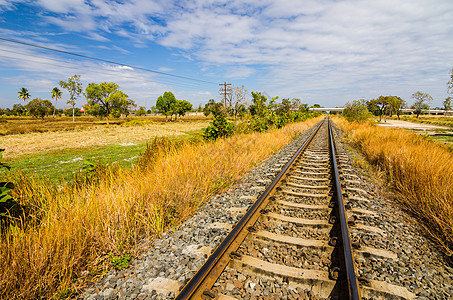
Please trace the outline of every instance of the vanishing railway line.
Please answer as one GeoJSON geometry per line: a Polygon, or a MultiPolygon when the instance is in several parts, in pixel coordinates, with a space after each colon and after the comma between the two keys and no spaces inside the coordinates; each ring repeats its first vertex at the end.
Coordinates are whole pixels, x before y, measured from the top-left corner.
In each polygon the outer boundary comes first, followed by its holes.
{"type": "MultiPolygon", "coordinates": [[[[379,232],[373,213],[361,208],[354,208],[350,205],[361,199],[356,197],[347,197],[349,193],[361,193],[353,188],[344,189],[345,182],[354,183],[354,176],[348,174],[348,170],[342,168],[343,155],[336,155],[335,129],[327,117],[317,128],[252,206],[248,210],[221,244],[215,249],[202,267],[180,292],[176,299],[230,299],[239,296],[226,293],[225,289],[231,269],[246,274],[250,281],[249,285],[253,286],[263,278],[276,278],[292,287],[296,299],[308,290],[313,298],[350,299],[377,298],[409,299],[415,297],[406,288],[379,281],[370,280],[358,276],[356,258],[378,257],[391,258],[395,255],[388,250],[371,248],[361,245],[360,237],[379,232]],[[354,231],[353,239],[350,232],[354,231]]],[[[240,298],[250,298],[250,290],[240,287],[240,298]]],[[[255,295],[255,298],[266,298],[266,295],[255,295]]]]}

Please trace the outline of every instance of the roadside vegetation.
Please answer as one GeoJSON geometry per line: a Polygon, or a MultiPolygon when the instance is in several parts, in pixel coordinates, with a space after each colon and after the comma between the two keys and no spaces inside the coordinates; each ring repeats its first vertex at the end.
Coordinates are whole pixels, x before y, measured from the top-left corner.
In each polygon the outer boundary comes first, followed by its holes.
{"type": "Polygon", "coordinates": [[[419,219],[434,240],[447,255],[453,254],[453,192],[453,153],[443,146],[425,137],[400,129],[390,129],[347,121],[343,119],[337,119],[336,121],[344,131],[348,141],[362,153],[368,162],[387,173],[388,183],[396,193],[398,201],[409,211],[419,219]]]}

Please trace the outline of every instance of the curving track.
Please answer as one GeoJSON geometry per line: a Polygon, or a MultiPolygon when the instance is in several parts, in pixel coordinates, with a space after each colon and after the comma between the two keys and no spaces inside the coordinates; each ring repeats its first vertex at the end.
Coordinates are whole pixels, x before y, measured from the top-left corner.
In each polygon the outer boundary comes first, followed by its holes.
{"type": "Polygon", "coordinates": [[[238,293],[233,295],[227,288],[232,274],[241,273],[244,280],[248,280],[248,286],[253,287],[262,283],[265,278],[277,279],[290,287],[291,293],[286,297],[296,299],[306,297],[316,298],[349,299],[374,298],[410,299],[415,297],[405,288],[378,281],[368,280],[363,276],[357,279],[356,261],[359,257],[368,259],[375,257],[394,258],[394,254],[389,251],[361,246],[360,237],[379,232],[380,228],[368,225],[366,219],[374,222],[373,213],[363,209],[351,208],[351,204],[359,200],[349,195],[358,192],[350,187],[354,180],[342,166],[343,157],[335,142],[336,134],[330,120],[326,118],[287,164],[276,178],[245,214],[222,243],[213,252],[202,267],[180,292],[176,299],[211,299],[246,298],[265,299],[268,295],[262,295],[253,288],[246,289],[242,283],[237,285],[238,293]],[[354,230],[354,237],[352,241],[350,230],[354,230]],[[346,191],[342,191],[342,186],[349,186],[346,191]],[[335,154],[339,150],[340,155],[335,154]]]}

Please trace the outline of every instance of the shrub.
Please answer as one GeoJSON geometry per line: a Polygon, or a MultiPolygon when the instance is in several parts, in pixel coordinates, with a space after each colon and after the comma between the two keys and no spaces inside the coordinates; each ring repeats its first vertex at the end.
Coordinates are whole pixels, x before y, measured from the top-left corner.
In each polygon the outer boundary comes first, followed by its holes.
{"type": "Polygon", "coordinates": [[[355,100],[351,103],[346,103],[346,105],[343,111],[343,117],[344,117],[349,121],[353,122],[354,121],[360,123],[367,121],[371,116],[370,112],[368,111],[367,106],[364,100],[355,100]]]}
{"type": "MultiPolygon", "coordinates": [[[[10,225],[14,225],[15,221],[22,217],[23,209],[21,205],[9,194],[15,187],[13,183],[8,181],[1,181],[0,184],[0,234],[10,225]]],[[[10,170],[10,167],[1,162],[2,153],[6,149],[0,149],[0,169],[3,168],[10,170]]]]}
{"type": "Polygon", "coordinates": [[[234,133],[234,124],[228,122],[224,114],[220,114],[218,115],[213,117],[213,120],[204,131],[203,133],[203,137],[207,140],[215,140],[218,138],[222,138],[230,136],[234,133]]]}

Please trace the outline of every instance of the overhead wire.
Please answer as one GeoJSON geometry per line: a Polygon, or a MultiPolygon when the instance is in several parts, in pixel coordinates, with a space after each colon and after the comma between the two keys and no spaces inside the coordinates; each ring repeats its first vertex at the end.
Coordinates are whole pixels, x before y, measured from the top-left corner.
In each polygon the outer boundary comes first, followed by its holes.
{"type": "MultiPolygon", "coordinates": [[[[140,78],[147,75],[143,74],[135,76],[130,73],[134,71],[136,72],[141,71],[157,74],[151,81],[152,81],[158,84],[176,86],[186,88],[195,89],[207,84],[217,86],[217,83],[185,76],[177,75],[165,72],[142,67],[125,64],[114,61],[107,60],[63,50],[55,49],[50,47],[38,45],[31,43],[0,37],[3,41],[35,48],[35,49],[42,50],[37,53],[41,52],[44,56],[35,55],[28,53],[22,53],[15,51],[2,50],[5,51],[46,60],[62,62],[67,65],[62,65],[48,62],[38,61],[30,59],[1,55],[0,56],[9,59],[21,60],[41,64],[55,66],[60,68],[73,69],[84,71],[90,66],[88,65],[76,63],[77,61],[84,62],[79,60],[61,60],[48,56],[44,51],[50,51],[66,55],[71,55],[77,57],[95,61],[103,62],[109,65],[114,65],[122,67],[128,67],[132,69],[127,72],[123,70],[102,71],[102,72],[90,69],[89,72],[105,75],[116,76],[120,76],[125,79],[150,80],[148,79],[140,78]],[[80,66],[81,67],[68,66],[68,64],[80,66]]],[[[42,36],[42,32],[38,33],[34,32],[34,29],[2,20],[0,20],[0,23],[10,24],[30,31],[31,32],[25,32],[0,25],[0,28],[17,32],[25,35],[42,36]]],[[[55,36],[59,34],[45,33],[43,34],[55,36]]],[[[63,36],[59,36],[60,39],[69,39],[63,36]]]]}
{"type": "Polygon", "coordinates": [[[181,79],[204,83],[217,85],[219,83],[216,83],[209,81],[178,75],[168,73],[137,66],[126,64],[121,63],[109,60],[103,59],[81,54],[75,53],[68,51],[56,49],[45,46],[38,45],[26,42],[0,37],[0,40],[27,46],[46,50],[59,53],[70,55],[91,60],[99,61],[110,64],[115,65],[126,67],[152,73],[181,79]]]}
{"type": "MultiPolygon", "coordinates": [[[[29,53],[19,52],[16,50],[11,50],[0,47],[0,51],[12,53],[19,54],[26,56],[40,58],[38,59],[43,59],[60,62],[66,64],[70,64],[80,66],[86,68],[91,67],[75,62],[77,61],[72,61],[60,60],[52,57],[35,55],[29,53]]],[[[190,88],[195,88],[199,87],[200,83],[190,82],[184,82],[178,81],[176,82],[171,79],[173,78],[164,78],[160,77],[155,77],[152,81],[162,84],[169,84],[175,86],[190,88]]],[[[86,71],[85,69],[74,67],[68,67],[60,65],[53,64],[48,62],[29,60],[22,58],[7,56],[2,57],[19,60],[26,60],[31,62],[50,65],[60,67],[68,68],[72,68],[78,70],[86,71]]],[[[96,73],[106,75],[118,76],[118,73],[112,73],[116,70],[110,70],[113,72],[107,72],[108,70],[101,72],[93,70],[89,70],[90,73],[96,73]]],[[[136,76],[123,72],[122,71],[121,76],[129,78],[134,78],[139,80],[142,79],[140,76],[136,76]]],[[[135,70],[131,69],[130,72],[135,70]]]]}
{"type": "MultiPolygon", "coordinates": [[[[2,55],[0,53],[0,57],[2,57],[12,59],[31,62],[40,64],[49,65],[61,68],[80,70],[84,71],[87,70],[82,68],[71,66],[67,66],[48,62],[38,61],[30,59],[24,58],[20,58],[12,56],[2,55]]],[[[164,84],[169,84],[173,86],[176,86],[188,88],[194,88],[194,86],[192,85],[187,84],[183,83],[165,82],[157,81],[158,80],[154,81],[157,83],[164,84]]],[[[118,73],[110,72],[102,72],[94,70],[91,70],[90,73],[95,73],[105,75],[116,76],[120,75],[118,73]]],[[[141,79],[137,76],[135,76],[128,74],[126,74],[122,73],[121,76],[123,77],[137,79],[141,79]]],[[[27,56],[31,56],[41,58],[43,57],[27,54],[27,56]]],[[[9,51],[7,52],[11,52],[13,51],[9,51]]],[[[6,50],[1,50],[4,51],[6,50]]]]}

